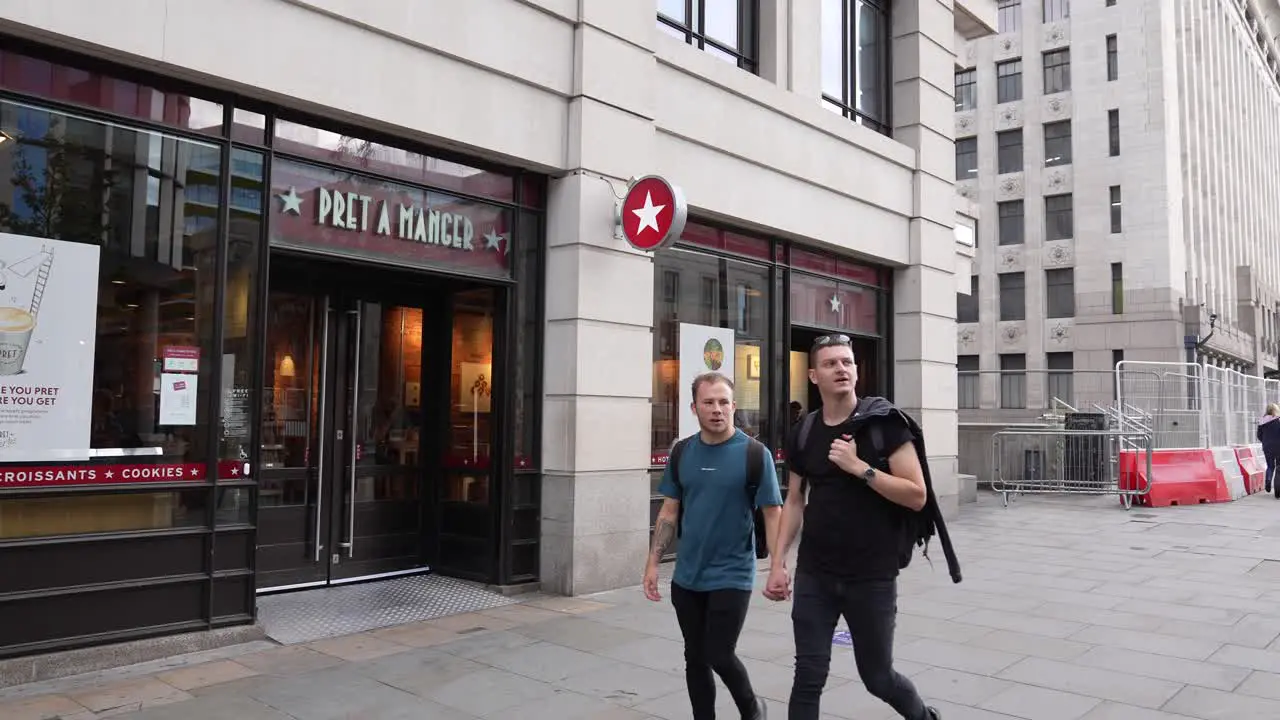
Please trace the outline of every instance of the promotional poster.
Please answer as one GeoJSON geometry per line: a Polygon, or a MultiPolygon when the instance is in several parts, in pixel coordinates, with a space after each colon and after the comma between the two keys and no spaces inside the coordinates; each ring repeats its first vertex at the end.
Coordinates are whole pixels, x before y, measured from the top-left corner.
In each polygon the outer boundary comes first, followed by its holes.
{"type": "Polygon", "coordinates": [[[87,459],[90,441],[99,259],[98,246],[0,233],[0,461],[10,462],[87,459]]]}
{"type": "Polygon", "coordinates": [[[698,421],[691,408],[692,401],[691,386],[694,379],[706,372],[718,372],[735,381],[735,337],[734,330],[687,323],[680,323],[679,328],[679,374],[680,406],[679,437],[686,437],[699,431],[698,421]]]}

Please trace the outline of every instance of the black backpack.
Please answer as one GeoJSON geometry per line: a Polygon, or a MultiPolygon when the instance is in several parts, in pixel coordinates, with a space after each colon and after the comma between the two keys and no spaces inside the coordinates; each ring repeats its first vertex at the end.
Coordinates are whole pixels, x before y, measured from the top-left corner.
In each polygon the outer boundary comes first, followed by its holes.
{"type": "MultiPolygon", "coordinates": [[[[770,462],[768,449],[761,443],[753,438],[748,437],[747,456],[747,481],[745,487],[748,506],[753,512],[755,543],[755,554],[758,560],[768,557],[767,538],[762,511],[756,507],[755,499],[762,479],[763,465],[767,458],[770,462]]],[[[692,436],[676,441],[669,454],[668,465],[671,471],[671,479],[682,499],[683,495],[683,487],[679,478],[680,457],[692,436]]],[[[684,505],[683,499],[679,506],[676,530],[678,538],[682,533],[684,505]]]]}
{"type": "MultiPolygon", "coordinates": [[[[875,460],[869,463],[881,472],[888,472],[888,457],[883,438],[883,421],[895,415],[901,418],[912,437],[912,443],[920,461],[926,485],[927,499],[924,508],[918,511],[895,505],[901,516],[901,533],[898,551],[900,569],[908,568],[917,545],[922,549],[922,555],[933,565],[928,556],[929,542],[936,533],[939,537],[953,582],[960,583],[962,577],[958,562],[934,492],[926,455],[922,430],[914,419],[891,404],[888,414],[865,415],[856,420],[850,420],[850,432],[856,432],[863,424],[867,424],[866,438],[870,444],[870,451],[865,454],[875,460]]],[[[804,457],[805,445],[815,420],[821,411],[816,409],[805,417],[797,433],[795,447],[791,452],[798,454],[798,458],[788,457],[788,463],[803,476],[804,472],[794,460],[804,457]]],[[[801,492],[805,490],[806,481],[802,479],[801,492]]]]}

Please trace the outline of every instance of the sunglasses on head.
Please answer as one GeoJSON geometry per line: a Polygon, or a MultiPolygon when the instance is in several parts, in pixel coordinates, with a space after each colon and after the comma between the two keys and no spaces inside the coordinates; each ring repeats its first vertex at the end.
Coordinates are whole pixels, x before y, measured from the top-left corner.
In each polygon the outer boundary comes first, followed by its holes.
{"type": "Polygon", "coordinates": [[[832,346],[851,346],[851,340],[849,336],[842,334],[822,335],[813,341],[813,349],[817,349],[832,346]]]}

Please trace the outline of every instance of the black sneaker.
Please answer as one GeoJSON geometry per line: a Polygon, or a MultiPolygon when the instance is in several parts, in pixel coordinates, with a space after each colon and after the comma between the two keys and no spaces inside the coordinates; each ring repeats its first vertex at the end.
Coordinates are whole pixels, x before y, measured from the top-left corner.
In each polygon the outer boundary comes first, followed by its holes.
{"type": "Polygon", "coordinates": [[[926,708],[929,720],[941,720],[941,714],[936,708],[932,707],[928,707],[926,708]]]}

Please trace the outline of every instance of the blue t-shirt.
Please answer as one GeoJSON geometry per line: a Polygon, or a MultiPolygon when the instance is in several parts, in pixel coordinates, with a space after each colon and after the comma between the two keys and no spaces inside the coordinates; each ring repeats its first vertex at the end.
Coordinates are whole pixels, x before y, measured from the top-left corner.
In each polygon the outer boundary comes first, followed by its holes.
{"type": "Polygon", "coordinates": [[[703,592],[730,589],[752,591],[756,568],[753,510],[757,507],[783,504],[772,456],[766,451],[754,507],[749,505],[746,495],[748,437],[739,429],[731,439],[716,445],[705,444],[697,434],[688,442],[681,457],[680,477],[683,498],[672,479],[670,466],[666,470],[658,491],[663,495],[681,501],[683,508],[683,518],[673,582],[688,590],[703,592]]]}

